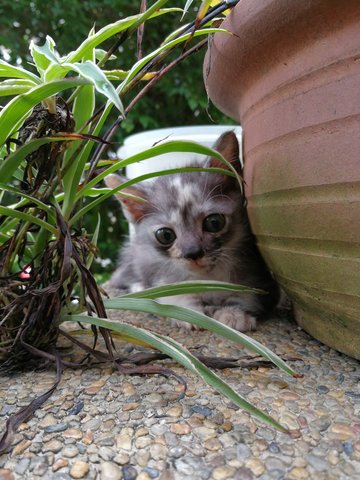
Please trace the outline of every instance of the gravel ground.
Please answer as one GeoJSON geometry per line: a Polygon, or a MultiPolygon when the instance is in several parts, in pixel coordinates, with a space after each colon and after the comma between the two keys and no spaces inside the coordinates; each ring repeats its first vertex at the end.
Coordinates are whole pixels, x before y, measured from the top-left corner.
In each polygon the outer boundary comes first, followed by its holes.
{"type": "MultiPolygon", "coordinates": [[[[299,429],[300,433],[296,438],[280,433],[252,418],[193,375],[170,361],[160,362],[187,379],[188,387],[185,397],[179,400],[183,388],[174,377],[150,376],[123,376],[102,365],[65,370],[59,387],[44,405],[30,420],[20,425],[10,452],[0,457],[0,480],[39,478],[65,480],[69,479],[132,480],[232,479],[237,480],[295,480],[310,479],[323,480],[360,479],[360,417],[359,362],[316,342],[287,318],[274,318],[261,324],[253,337],[281,355],[296,359],[288,362],[305,377],[294,380],[273,367],[224,369],[219,374],[242,395],[291,429],[299,429]]],[[[55,377],[54,370],[29,371],[1,377],[0,383],[0,431],[3,431],[8,415],[51,387],[55,377]]],[[[143,315],[122,313],[126,321],[168,334],[184,344],[206,355],[232,357],[246,355],[246,351],[210,333],[179,331],[164,320],[151,319],[143,315]]],[[[130,350],[128,345],[118,343],[119,354],[130,350]]]]}

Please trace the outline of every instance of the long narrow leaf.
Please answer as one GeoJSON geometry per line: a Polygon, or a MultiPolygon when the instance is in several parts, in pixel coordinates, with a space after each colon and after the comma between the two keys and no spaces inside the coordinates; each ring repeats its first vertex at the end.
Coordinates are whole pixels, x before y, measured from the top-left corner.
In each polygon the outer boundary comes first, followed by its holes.
{"type": "Polygon", "coordinates": [[[57,229],[51,225],[47,222],[40,219],[28,213],[22,212],[12,209],[8,207],[0,206],[0,214],[11,218],[14,217],[23,220],[27,221],[32,224],[35,224],[47,230],[54,235],[58,234],[57,233],[57,229]]]}
{"type": "Polygon", "coordinates": [[[205,315],[190,309],[173,305],[161,304],[153,300],[136,298],[121,298],[108,299],[104,300],[104,306],[108,309],[118,309],[147,312],[159,316],[168,317],[183,321],[211,331],[243,346],[269,360],[289,375],[297,376],[296,372],[291,369],[284,361],[270,350],[252,338],[225,325],[205,315]]]}
{"type": "Polygon", "coordinates": [[[33,82],[35,84],[41,84],[41,79],[36,75],[20,67],[14,66],[3,60],[0,60],[0,77],[26,79],[33,82]]]}
{"type": "Polygon", "coordinates": [[[189,281],[149,288],[138,292],[130,293],[123,295],[122,298],[144,298],[155,299],[161,297],[208,292],[218,292],[222,291],[244,293],[256,293],[260,294],[265,292],[261,290],[255,289],[241,285],[223,282],[211,281],[202,281],[201,280],[194,282],[189,281]]]}
{"type": "Polygon", "coordinates": [[[227,30],[219,28],[204,28],[194,31],[196,32],[185,34],[177,38],[171,40],[167,43],[163,45],[138,61],[134,65],[129,72],[127,77],[118,88],[119,93],[122,94],[125,90],[129,83],[142,68],[147,64],[155,57],[166,50],[169,50],[178,45],[185,42],[191,38],[216,33],[218,32],[229,33],[227,30]]]}
{"type": "Polygon", "coordinates": [[[80,61],[89,51],[95,48],[109,38],[131,27],[135,24],[142,23],[149,17],[153,18],[171,12],[182,11],[177,8],[161,9],[161,6],[165,4],[169,0],[159,0],[143,14],[134,15],[105,26],[93,35],[88,37],[75,51],[70,53],[65,60],[65,62],[71,62],[71,63],[80,61]]]}
{"type": "MultiPolygon", "coordinates": [[[[132,164],[160,155],[167,153],[180,152],[189,152],[196,153],[217,158],[223,162],[231,171],[233,176],[238,176],[234,168],[220,153],[215,150],[192,141],[176,140],[178,141],[167,141],[147,149],[124,160],[120,160],[109,167],[84,186],[79,192],[78,197],[81,197],[88,189],[93,187],[108,175],[115,172],[120,169],[132,164]]],[[[229,171],[227,174],[231,174],[229,171]]]]}
{"type": "Polygon", "coordinates": [[[265,413],[254,406],[247,401],[236,392],[216,374],[207,367],[181,345],[168,337],[150,332],[140,328],[127,324],[111,321],[97,317],[89,317],[82,315],[64,315],[61,320],[77,321],[82,323],[86,323],[109,329],[145,342],[153,347],[169,356],[185,367],[202,378],[204,382],[212,386],[227,397],[241,408],[260,420],[265,423],[274,427],[283,432],[288,432],[285,428],[265,413]]]}

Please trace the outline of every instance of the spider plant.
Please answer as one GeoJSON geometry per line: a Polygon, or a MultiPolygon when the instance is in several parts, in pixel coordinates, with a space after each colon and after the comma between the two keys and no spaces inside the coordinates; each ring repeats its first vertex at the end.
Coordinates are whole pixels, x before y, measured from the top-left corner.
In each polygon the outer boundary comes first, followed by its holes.
{"type": "MultiPolygon", "coordinates": [[[[96,241],[100,227],[100,217],[93,232],[84,231],[83,219],[111,195],[133,183],[156,174],[150,174],[130,181],[112,190],[100,185],[105,176],[132,163],[173,151],[188,151],[215,156],[226,163],[219,153],[191,142],[164,142],[126,160],[107,160],[104,153],[122,122],[140,100],[160,79],[185,58],[203,47],[212,33],[220,31],[218,15],[238,2],[222,2],[209,9],[209,2],[204,2],[195,20],[170,34],[158,48],[137,60],[130,70],[105,69],[106,62],[129,36],[137,33],[141,38],[143,25],[164,15],[184,12],[176,8],[164,8],[169,0],[158,0],[137,15],[119,20],[97,31],[93,28],[80,46],[66,55],[59,55],[53,38],[47,37],[44,45],[29,44],[34,68],[30,70],[0,60],[0,95],[8,99],[0,114],[0,355],[3,367],[24,363],[29,358],[44,358],[57,364],[59,382],[62,367],[71,364],[60,356],[56,348],[59,334],[69,335],[59,327],[65,322],[74,321],[91,325],[96,341],[98,330],[106,341],[107,353],[102,355],[121,371],[125,372],[113,349],[111,332],[115,332],[127,341],[150,346],[171,357],[200,376],[243,408],[262,420],[281,430],[286,430],[266,414],[247,402],[185,348],[170,338],[123,323],[108,321],[106,309],[136,310],[186,321],[210,330],[244,346],[269,360],[288,374],[295,375],[294,371],[281,359],[251,338],[198,313],[178,307],[156,303],[156,297],[188,292],[227,289],[246,291],[246,287],[212,283],[180,284],[104,300],[91,272],[91,264],[96,254],[96,241]],[[101,43],[114,38],[114,45],[106,52],[100,49],[101,43]],[[179,52],[174,60],[168,58],[179,46],[179,52]],[[109,127],[110,118],[117,117],[109,127]]],[[[54,388],[9,419],[6,432],[0,444],[0,452],[7,448],[17,425],[49,397],[54,388]]],[[[229,167],[222,169],[212,169],[228,175],[236,175],[229,167]]],[[[160,175],[179,170],[173,169],[156,173],[160,175]]],[[[89,351],[96,356],[95,348],[89,351]]]]}

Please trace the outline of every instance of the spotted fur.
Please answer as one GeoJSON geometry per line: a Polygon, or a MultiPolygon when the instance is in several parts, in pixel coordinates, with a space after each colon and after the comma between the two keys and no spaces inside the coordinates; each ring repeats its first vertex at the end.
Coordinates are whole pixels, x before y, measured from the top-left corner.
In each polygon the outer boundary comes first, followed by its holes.
{"type": "MultiPolygon", "coordinates": [[[[133,291],[154,286],[188,280],[213,280],[231,282],[265,290],[267,295],[251,293],[236,295],[229,293],[213,293],[168,297],[163,299],[163,303],[173,303],[189,307],[208,314],[240,331],[255,329],[256,318],[266,315],[277,303],[279,296],[278,287],[260,255],[249,226],[244,197],[236,179],[230,176],[206,172],[187,172],[159,177],[154,180],[126,188],[123,192],[144,199],[117,195],[124,212],[136,231],[122,249],[120,265],[112,276],[111,285],[133,291]],[[163,245],[156,236],[163,228],[165,239],[173,232],[175,239],[169,244],[163,245]],[[207,231],[208,225],[211,230],[215,227],[219,231],[207,231]]],[[[228,132],[221,136],[215,147],[235,168],[241,176],[241,169],[237,139],[233,132],[228,132]]],[[[107,185],[113,188],[124,182],[124,178],[117,175],[109,175],[106,180],[107,185]]],[[[210,158],[205,162],[206,167],[224,167],[216,158],[210,158]]]]}

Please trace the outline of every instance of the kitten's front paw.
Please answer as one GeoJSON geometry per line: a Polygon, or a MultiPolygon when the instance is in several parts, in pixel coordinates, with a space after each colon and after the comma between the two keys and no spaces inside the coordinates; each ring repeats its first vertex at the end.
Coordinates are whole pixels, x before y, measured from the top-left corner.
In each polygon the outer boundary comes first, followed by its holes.
{"type": "Polygon", "coordinates": [[[201,329],[197,326],[184,321],[182,321],[172,318],[171,321],[172,325],[184,331],[198,331],[201,329]]]}
{"type": "Polygon", "coordinates": [[[243,332],[254,330],[256,329],[256,318],[250,314],[239,309],[231,307],[224,307],[217,310],[213,313],[213,318],[225,324],[238,331],[243,332]]]}

